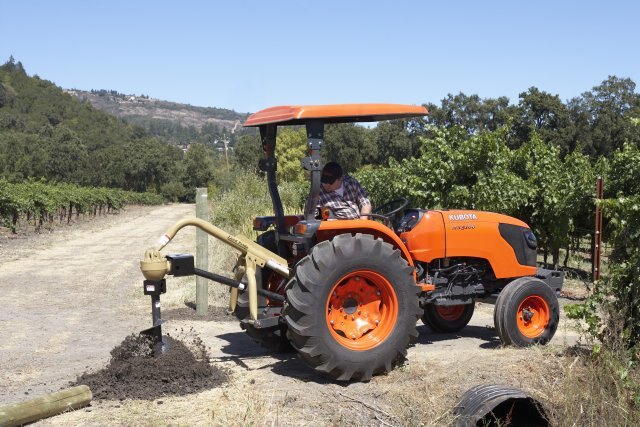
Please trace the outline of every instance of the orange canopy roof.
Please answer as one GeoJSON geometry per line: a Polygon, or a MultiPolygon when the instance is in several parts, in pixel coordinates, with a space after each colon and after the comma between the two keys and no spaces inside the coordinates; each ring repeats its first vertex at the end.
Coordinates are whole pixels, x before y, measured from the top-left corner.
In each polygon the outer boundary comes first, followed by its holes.
{"type": "Polygon", "coordinates": [[[395,104],[337,104],[333,105],[297,106],[278,106],[265,109],[252,114],[245,122],[243,126],[248,127],[270,124],[285,125],[295,125],[304,124],[307,120],[319,119],[327,123],[364,122],[371,122],[421,116],[428,114],[427,109],[423,106],[395,104]]]}

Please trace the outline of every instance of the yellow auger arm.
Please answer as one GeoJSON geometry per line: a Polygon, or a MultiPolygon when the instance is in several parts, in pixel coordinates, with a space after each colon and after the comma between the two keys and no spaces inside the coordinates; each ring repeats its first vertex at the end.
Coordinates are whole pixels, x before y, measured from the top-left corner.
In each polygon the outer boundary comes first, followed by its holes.
{"type": "Polygon", "coordinates": [[[145,278],[152,281],[160,281],[168,274],[172,274],[172,256],[164,257],[159,253],[175,236],[179,230],[187,226],[195,226],[212,236],[229,245],[240,252],[235,275],[235,281],[204,271],[197,269],[192,273],[227,285],[232,286],[229,307],[231,311],[235,310],[239,288],[244,289],[244,284],[240,282],[245,272],[247,277],[247,289],[249,300],[249,312],[252,320],[257,320],[258,291],[256,281],[256,267],[267,267],[286,278],[290,278],[292,274],[285,259],[243,236],[234,236],[201,219],[195,218],[187,218],[179,221],[167,230],[165,234],[160,237],[158,249],[149,249],[144,253],[144,258],[140,263],[141,270],[145,278]]]}

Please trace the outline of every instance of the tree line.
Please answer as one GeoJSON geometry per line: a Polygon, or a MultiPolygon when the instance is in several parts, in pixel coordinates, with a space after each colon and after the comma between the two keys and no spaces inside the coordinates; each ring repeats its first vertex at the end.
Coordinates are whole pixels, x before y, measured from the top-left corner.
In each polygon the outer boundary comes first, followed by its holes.
{"type": "MultiPolygon", "coordinates": [[[[420,155],[421,146],[418,137],[431,137],[435,129],[454,129],[469,137],[508,128],[503,138],[508,149],[516,149],[528,143],[534,134],[545,144],[557,148],[562,158],[574,152],[584,154],[593,162],[602,157],[610,157],[626,143],[638,145],[640,141],[640,135],[633,123],[634,118],[640,118],[640,95],[636,91],[636,85],[631,79],[609,76],[606,80],[577,97],[564,102],[558,96],[533,87],[519,94],[518,104],[511,104],[507,97],[481,99],[478,95],[450,94],[438,104],[426,103],[430,115],[422,119],[391,121],[379,123],[377,127],[369,129],[353,124],[328,125],[326,129],[324,151],[328,158],[344,165],[351,173],[365,165],[386,166],[390,158],[398,161],[420,155]]],[[[262,155],[258,135],[245,135],[237,139],[235,150],[238,162],[255,167],[258,158],[262,155]]],[[[278,130],[285,147],[289,148],[291,138],[297,139],[294,145],[304,144],[304,132],[288,129],[278,130]],[[287,132],[299,133],[293,136],[287,132]]]]}

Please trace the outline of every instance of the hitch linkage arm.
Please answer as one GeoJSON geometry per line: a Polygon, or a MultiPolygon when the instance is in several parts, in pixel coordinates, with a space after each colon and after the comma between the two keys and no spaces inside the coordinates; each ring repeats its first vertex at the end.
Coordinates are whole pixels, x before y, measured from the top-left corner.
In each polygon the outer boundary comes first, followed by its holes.
{"type": "MultiPolygon", "coordinates": [[[[257,295],[268,291],[262,289],[258,290],[256,282],[256,267],[267,267],[286,278],[290,278],[292,274],[285,259],[243,236],[233,236],[208,222],[197,218],[188,218],[177,222],[160,238],[157,249],[146,250],[143,260],[140,264],[142,272],[147,280],[161,280],[172,268],[169,260],[161,256],[159,251],[165,247],[177,233],[181,229],[189,225],[198,227],[207,233],[241,252],[238,262],[238,267],[234,281],[237,285],[246,271],[247,281],[246,288],[249,298],[249,311],[252,320],[257,320],[257,295]]],[[[237,303],[239,286],[232,286],[227,282],[211,279],[232,287],[229,305],[229,310],[234,311],[237,303]]],[[[199,272],[205,274],[214,274],[201,270],[199,272]]],[[[196,274],[195,268],[191,274],[196,274]]],[[[275,294],[269,298],[275,299],[275,294]]],[[[223,278],[228,281],[232,279],[223,278]]]]}
{"type": "MultiPolygon", "coordinates": [[[[187,254],[169,254],[164,257],[170,262],[170,268],[167,274],[177,277],[195,275],[239,290],[244,292],[248,287],[248,283],[232,279],[218,274],[194,267],[194,259],[193,255],[187,254]]],[[[281,295],[258,287],[257,294],[275,300],[284,302],[285,298],[281,295]]]]}

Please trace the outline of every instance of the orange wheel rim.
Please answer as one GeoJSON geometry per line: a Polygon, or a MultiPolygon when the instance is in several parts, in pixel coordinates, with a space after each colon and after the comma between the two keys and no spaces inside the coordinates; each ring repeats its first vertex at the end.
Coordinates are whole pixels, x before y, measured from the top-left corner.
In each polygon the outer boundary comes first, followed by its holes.
{"type": "Polygon", "coordinates": [[[449,321],[454,321],[459,319],[463,314],[465,309],[465,305],[455,305],[453,306],[436,306],[436,311],[440,317],[444,320],[449,321]]]}
{"type": "Polygon", "coordinates": [[[542,297],[534,295],[524,299],[518,308],[517,315],[517,323],[519,331],[526,337],[531,338],[535,338],[541,335],[545,330],[549,323],[550,315],[550,310],[548,305],[542,297]]]}
{"type": "Polygon", "coordinates": [[[332,335],[341,345],[352,350],[361,351],[372,349],[385,340],[391,333],[395,326],[398,316],[398,304],[397,297],[392,285],[385,277],[378,273],[370,270],[359,270],[348,274],[338,281],[331,291],[326,306],[326,317],[327,325],[332,335]]]}

